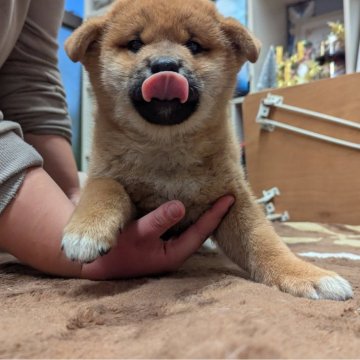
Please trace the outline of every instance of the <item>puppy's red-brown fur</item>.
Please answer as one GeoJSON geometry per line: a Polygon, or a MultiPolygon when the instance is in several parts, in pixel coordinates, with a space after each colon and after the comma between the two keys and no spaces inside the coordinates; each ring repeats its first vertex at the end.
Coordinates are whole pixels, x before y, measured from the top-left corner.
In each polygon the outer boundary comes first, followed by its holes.
{"type": "Polygon", "coordinates": [[[96,100],[94,141],[88,182],[83,192],[79,205],[65,230],[63,241],[64,250],[69,257],[81,261],[91,261],[114,245],[118,229],[123,227],[134,217],[151,211],[167,200],[177,199],[183,202],[187,210],[185,218],[172,231],[180,232],[196,220],[219,197],[225,194],[234,194],[236,202],[215,233],[213,237],[228,257],[248,272],[253,280],[277,287],[296,296],[342,300],[352,296],[350,284],[335,273],[323,270],[296,258],[282,242],[255,202],[240,166],[239,152],[227,114],[227,103],[232,96],[237,73],[245,61],[257,61],[260,43],[234,19],[222,17],[209,0],[118,0],[107,15],[86,21],[69,39],[65,47],[71,59],[82,62],[89,73],[96,100]],[[135,108],[128,89],[135,88],[140,76],[147,77],[149,63],[160,56],[175,59],[181,63],[181,71],[192,80],[199,94],[198,104],[189,117],[177,124],[156,124],[145,120],[135,108]],[[204,50],[197,54],[192,53],[186,45],[189,40],[196,41],[204,50]],[[135,52],[129,50],[129,42],[141,38],[141,49],[135,52]]]}

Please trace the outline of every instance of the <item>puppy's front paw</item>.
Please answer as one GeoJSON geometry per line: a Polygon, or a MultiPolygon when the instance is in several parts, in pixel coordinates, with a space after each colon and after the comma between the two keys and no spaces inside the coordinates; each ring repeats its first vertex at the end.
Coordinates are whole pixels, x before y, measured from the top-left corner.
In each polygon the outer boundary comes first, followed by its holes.
{"type": "Polygon", "coordinates": [[[111,247],[115,245],[118,232],[118,228],[116,227],[111,228],[88,222],[84,227],[84,224],[78,225],[75,221],[71,221],[66,227],[63,236],[61,245],[63,250],[68,258],[74,261],[78,261],[82,263],[89,263],[93,261],[98,257],[104,255],[110,251],[111,247]]]}
{"type": "Polygon", "coordinates": [[[340,276],[336,274],[332,276],[324,276],[316,283],[315,287],[316,295],[316,299],[343,300],[343,301],[353,297],[352,287],[349,282],[340,276]]]}
{"type": "Polygon", "coordinates": [[[68,258],[81,262],[86,263],[92,262],[98,257],[107,253],[116,243],[119,230],[124,228],[128,221],[132,218],[134,207],[128,195],[122,185],[116,181],[110,178],[89,178],[81,195],[80,201],[64,231],[62,242],[62,248],[68,258]]]}
{"type": "Polygon", "coordinates": [[[353,296],[352,288],[348,281],[335,273],[330,273],[321,277],[316,276],[316,277],[308,279],[289,277],[284,278],[277,286],[283,291],[299,297],[305,297],[316,300],[324,299],[341,301],[345,301],[353,296]]]}
{"type": "Polygon", "coordinates": [[[283,291],[299,297],[304,297],[317,300],[324,299],[342,301],[349,299],[353,296],[352,288],[349,282],[334,272],[324,270],[299,259],[295,259],[281,264],[281,266],[275,266],[272,270],[270,275],[264,277],[266,283],[277,286],[281,290],[283,291]]]}
{"type": "Polygon", "coordinates": [[[105,241],[98,239],[79,234],[73,233],[67,233],[65,232],[63,236],[61,246],[67,257],[73,261],[78,261],[82,263],[89,263],[95,260],[97,257],[102,256],[109,252],[112,246],[112,245],[109,241],[105,241]]]}

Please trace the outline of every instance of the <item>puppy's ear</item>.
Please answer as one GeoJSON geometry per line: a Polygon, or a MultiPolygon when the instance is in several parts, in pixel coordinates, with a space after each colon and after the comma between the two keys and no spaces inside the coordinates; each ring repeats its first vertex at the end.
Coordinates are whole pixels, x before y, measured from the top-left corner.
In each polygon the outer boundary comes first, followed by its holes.
{"type": "Polygon", "coordinates": [[[97,41],[101,36],[103,29],[105,25],[105,17],[98,17],[96,18],[92,18],[83,23],[80,27],[76,29],[70,37],[66,40],[65,45],[65,49],[68,55],[73,62],[83,62],[87,54],[90,49],[97,41]]]}
{"type": "Polygon", "coordinates": [[[256,62],[259,56],[260,52],[261,45],[260,41],[235,19],[228,17],[222,21],[222,29],[232,46],[238,56],[244,57],[252,63],[256,62]]]}

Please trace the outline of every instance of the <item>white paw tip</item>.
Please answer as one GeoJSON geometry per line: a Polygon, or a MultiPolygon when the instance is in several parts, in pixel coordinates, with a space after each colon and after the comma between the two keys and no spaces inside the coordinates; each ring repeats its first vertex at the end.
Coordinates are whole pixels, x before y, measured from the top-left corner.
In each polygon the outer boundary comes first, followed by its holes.
{"type": "Polygon", "coordinates": [[[352,288],[349,282],[343,278],[339,276],[327,276],[322,278],[321,278],[319,282],[315,285],[316,293],[319,299],[340,300],[344,301],[353,297],[353,293],[352,288]]]}
{"type": "Polygon", "coordinates": [[[93,239],[87,237],[69,233],[65,233],[63,237],[61,247],[67,257],[73,261],[78,261],[82,263],[88,263],[94,261],[98,257],[106,254],[110,250],[109,246],[104,244],[100,244],[93,239]]]}

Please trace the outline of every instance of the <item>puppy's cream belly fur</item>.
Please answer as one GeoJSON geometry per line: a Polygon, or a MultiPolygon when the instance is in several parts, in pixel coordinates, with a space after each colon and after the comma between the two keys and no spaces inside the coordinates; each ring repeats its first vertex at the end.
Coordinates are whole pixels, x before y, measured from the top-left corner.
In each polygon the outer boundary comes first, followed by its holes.
{"type": "Polygon", "coordinates": [[[122,179],[125,188],[136,207],[138,211],[138,217],[150,212],[169,200],[178,200],[182,202],[186,209],[186,214],[180,223],[175,226],[178,231],[183,230],[196,221],[211,205],[215,199],[209,197],[209,193],[204,186],[204,179],[178,179],[175,173],[173,177],[159,178],[142,178],[122,179]]]}

